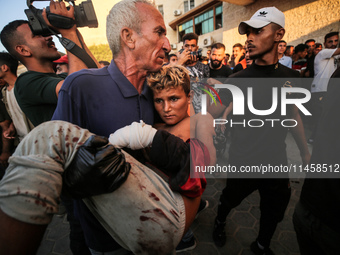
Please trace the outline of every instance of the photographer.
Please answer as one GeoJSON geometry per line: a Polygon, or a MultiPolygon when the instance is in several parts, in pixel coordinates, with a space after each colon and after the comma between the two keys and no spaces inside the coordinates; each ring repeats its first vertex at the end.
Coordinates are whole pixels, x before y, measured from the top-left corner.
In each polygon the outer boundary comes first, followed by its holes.
{"type": "MultiPolygon", "coordinates": [[[[23,111],[33,124],[35,126],[51,119],[57,104],[58,94],[61,87],[66,76],[60,76],[56,75],[53,69],[53,62],[61,57],[53,41],[51,36],[34,35],[30,29],[28,21],[20,20],[14,20],[4,27],[1,33],[1,41],[10,54],[20,61],[29,70],[17,79],[14,92],[19,105],[23,111]]],[[[47,19],[45,8],[42,12],[42,16],[46,24],[66,38],[72,41],[77,45],[84,48],[94,61],[94,58],[86,46],[75,24],[69,29],[62,29],[53,27],[47,19]]],[[[50,1],[50,13],[74,19],[74,6],[67,9],[64,2],[58,2],[50,1]]],[[[87,67],[83,61],[68,51],[67,54],[69,61],[69,74],[78,71],[87,67]]]]}
{"type": "Polygon", "coordinates": [[[183,36],[183,50],[176,56],[178,56],[178,60],[177,64],[185,66],[189,71],[191,77],[203,78],[207,78],[210,77],[210,71],[208,66],[203,64],[199,60],[199,56],[201,52],[202,51],[198,51],[198,35],[194,33],[188,33],[183,36]]]}

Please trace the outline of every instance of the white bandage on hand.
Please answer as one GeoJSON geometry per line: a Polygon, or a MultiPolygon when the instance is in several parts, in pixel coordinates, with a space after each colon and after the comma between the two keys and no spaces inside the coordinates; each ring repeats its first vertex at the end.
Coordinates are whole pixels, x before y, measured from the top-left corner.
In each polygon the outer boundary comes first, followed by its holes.
{"type": "Polygon", "coordinates": [[[125,147],[130,148],[134,150],[140,149],[150,146],[157,131],[157,130],[150,125],[145,124],[141,119],[140,123],[134,121],[132,124],[119,129],[114,133],[109,136],[109,142],[117,148],[121,148],[125,147]]]}

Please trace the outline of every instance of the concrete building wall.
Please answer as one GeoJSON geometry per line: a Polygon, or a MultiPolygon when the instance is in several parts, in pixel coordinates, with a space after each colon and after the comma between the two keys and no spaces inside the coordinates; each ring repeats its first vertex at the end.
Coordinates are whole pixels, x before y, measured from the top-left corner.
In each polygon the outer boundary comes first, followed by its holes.
{"type": "Polygon", "coordinates": [[[323,43],[325,34],[334,31],[339,31],[340,25],[339,21],[340,13],[340,0],[298,0],[300,1],[292,0],[258,0],[253,4],[246,6],[241,6],[230,4],[225,2],[223,6],[224,23],[223,42],[226,46],[226,52],[231,53],[232,51],[232,45],[238,42],[244,44],[246,37],[238,34],[238,26],[240,22],[251,18],[255,11],[263,7],[267,7],[274,6],[284,12],[286,20],[286,33],[283,39],[288,43],[295,46],[300,43],[304,43],[308,39],[313,38],[318,42],[323,43]]]}
{"type": "MultiPolygon", "coordinates": [[[[98,28],[89,28],[85,27],[83,28],[79,28],[80,31],[85,41],[88,46],[94,45],[107,44],[106,31],[106,18],[108,14],[111,9],[119,0],[92,0],[96,14],[98,22],[98,28]]],[[[81,1],[77,1],[76,4],[78,5],[81,1]]]]}
{"type": "MultiPolygon", "coordinates": [[[[184,0],[170,0],[172,1],[166,0],[155,0],[155,4],[156,6],[163,5],[164,13],[164,17],[165,23],[167,30],[167,36],[171,44],[176,44],[178,41],[178,34],[176,29],[176,31],[174,30],[168,25],[170,21],[171,21],[179,17],[174,15],[174,11],[176,10],[180,10],[182,15],[184,14],[184,0]]],[[[206,1],[204,0],[195,0],[195,7],[196,7],[206,1]]]]}
{"type": "MultiPolygon", "coordinates": [[[[198,45],[201,50],[202,48],[202,52],[203,56],[206,56],[206,54],[211,45],[208,47],[203,46],[204,44],[203,42],[205,38],[210,37],[212,38],[212,43],[222,42],[223,40],[223,28],[211,32],[203,35],[201,35],[199,36],[198,41],[198,45]]],[[[177,45],[177,50],[172,50],[175,52],[178,50],[182,49],[183,43],[184,42],[179,42],[177,45]]]]}
{"type": "MultiPolygon", "coordinates": [[[[239,35],[237,29],[240,22],[248,19],[253,15],[255,11],[263,7],[274,6],[283,11],[286,17],[286,33],[284,39],[289,44],[296,45],[310,38],[314,38],[318,42],[323,43],[323,39],[325,34],[332,31],[339,31],[340,25],[339,19],[340,15],[340,0],[267,0],[257,0],[256,2],[247,6],[241,6],[223,2],[223,28],[219,29],[199,37],[199,45],[204,49],[203,54],[207,49],[202,46],[202,41],[205,37],[212,36],[214,42],[223,42],[226,46],[226,52],[232,53],[232,45],[239,42],[244,44],[246,37],[239,35]]],[[[98,29],[83,28],[79,28],[88,46],[107,43],[106,34],[106,17],[109,11],[118,0],[92,0],[94,5],[99,24],[98,29]]],[[[183,0],[155,0],[156,6],[163,5],[164,11],[164,18],[168,33],[170,43],[175,44],[177,41],[177,32],[168,26],[169,22],[177,18],[174,14],[174,10],[181,10],[184,14],[184,7],[183,0]]],[[[195,0],[195,7],[207,1],[205,0],[195,0]]],[[[179,43],[175,52],[181,48],[182,43],[179,43]]]]}
{"type": "MultiPolygon", "coordinates": [[[[103,44],[107,44],[106,33],[106,18],[109,12],[114,5],[121,0],[92,0],[97,17],[98,21],[98,28],[95,29],[91,28],[80,28],[80,32],[81,32],[88,46],[95,45],[103,44]]],[[[164,17],[165,23],[167,28],[168,36],[170,43],[177,43],[177,31],[175,31],[169,27],[168,23],[178,17],[174,15],[174,10],[181,10],[182,14],[184,13],[184,0],[175,0],[171,1],[167,0],[155,0],[155,6],[163,5],[164,11],[164,17]]],[[[195,0],[195,6],[202,4],[206,0],[195,0]]]]}

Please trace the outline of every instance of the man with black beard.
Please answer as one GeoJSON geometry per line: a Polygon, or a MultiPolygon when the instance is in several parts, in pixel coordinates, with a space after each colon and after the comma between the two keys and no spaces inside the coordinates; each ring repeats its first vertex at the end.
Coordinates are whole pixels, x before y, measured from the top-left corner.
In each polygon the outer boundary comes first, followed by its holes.
{"type": "Polygon", "coordinates": [[[210,62],[209,66],[210,70],[210,77],[215,78],[225,78],[232,74],[232,70],[227,66],[222,64],[225,57],[225,45],[221,43],[216,43],[212,45],[210,57],[210,62]]]}

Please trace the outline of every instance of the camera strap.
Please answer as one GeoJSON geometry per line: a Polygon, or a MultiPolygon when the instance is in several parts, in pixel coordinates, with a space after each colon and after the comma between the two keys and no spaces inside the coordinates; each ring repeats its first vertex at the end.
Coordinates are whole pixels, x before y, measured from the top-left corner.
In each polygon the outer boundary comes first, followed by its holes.
{"type": "Polygon", "coordinates": [[[58,38],[60,42],[66,50],[70,52],[74,55],[80,59],[85,63],[88,68],[98,68],[96,64],[93,59],[89,56],[87,52],[72,41],[66,38],[60,37],[58,37],[58,38]]]}
{"type": "MultiPolygon", "coordinates": [[[[79,36],[79,34],[77,30],[77,35],[80,42],[83,48],[80,48],[77,44],[70,40],[66,38],[60,37],[54,30],[49,27],[47,27],[51,34],[55,35],[66,50],[70,52],[84,62],[85,64],[88,68],[98,68],[97,64],[95,62],[88,54],[84,48],[84,46],[79,36]]],[[[45,23],[45,21],[39,16],[41,15],[37,15],[37,10],[34,6],[30,5],[29,4],[29,9],[34,13],[36,17],[41,23],[45,23]]],[[[58,16],[62,18],[66,18],[65,17],[58,15],[53,15],[54,21],[58,16]]],[[[33,2],[32,0],[28,0],[28,1],[32,1],[33,2]]]]}

